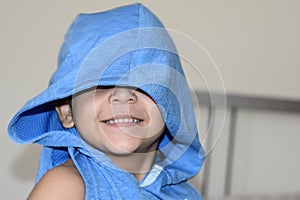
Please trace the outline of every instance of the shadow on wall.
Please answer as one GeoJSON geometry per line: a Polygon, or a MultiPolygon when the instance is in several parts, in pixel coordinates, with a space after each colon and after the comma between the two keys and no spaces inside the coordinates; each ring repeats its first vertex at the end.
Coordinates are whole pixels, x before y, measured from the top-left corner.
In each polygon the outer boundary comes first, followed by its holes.
{"type": "Polygon", "coordinates": [[[10,168],[10,172],[13,178],[20,181],[26,181],[35,180],[39,164],[39,160],[41,148],[40,146],[31,144],[24,147],[24,150],[18,155],[10,168]]]}

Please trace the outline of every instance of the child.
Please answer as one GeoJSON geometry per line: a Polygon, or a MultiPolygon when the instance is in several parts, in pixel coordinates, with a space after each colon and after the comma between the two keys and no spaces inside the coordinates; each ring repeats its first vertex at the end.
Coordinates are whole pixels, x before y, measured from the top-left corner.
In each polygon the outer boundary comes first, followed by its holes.
{"type": "Polygon", "coordinates": [[[28,102],[14,117],[10,123],[8,129],[10,136],[18,143],[35,143],[43,145],[36,184],[28,199],[138,199],[201,199],[200,195],[187,181],[198,172],[204,159],[204,154],[199,140],[189,91],[174,44],[161,23],[149,10],[140,4],[133,4],[104,12],[92,14],[80,14],[69,28],[60,52],[58,66],[50,81],[49,86],[46,90],[28,102]]]}

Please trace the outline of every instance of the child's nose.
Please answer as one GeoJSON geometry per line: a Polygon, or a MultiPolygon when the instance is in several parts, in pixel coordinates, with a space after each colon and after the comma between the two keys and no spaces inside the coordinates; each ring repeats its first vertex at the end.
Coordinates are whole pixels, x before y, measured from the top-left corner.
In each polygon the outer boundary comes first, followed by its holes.
{"type": "Polygon", "coordinates": [[[135,103],[137,101],[137,97],[134,89],[128,88],[117,87],[112,90],[112,93],[110,97],[110,102],[113,103],[119,103],[123,104],[128,103],[135,103]]]}

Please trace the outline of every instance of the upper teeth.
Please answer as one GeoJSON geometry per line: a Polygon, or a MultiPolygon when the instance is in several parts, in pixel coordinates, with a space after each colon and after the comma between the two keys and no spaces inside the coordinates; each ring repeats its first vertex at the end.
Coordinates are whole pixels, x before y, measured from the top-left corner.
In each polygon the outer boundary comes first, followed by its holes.
{"type": "Polygon", "coordinates": [[[121,119],[114,119],[106,121],[106,123],[110,124],[121,123],[133,123],[131,122],[136,123],[140,122],[141,121],[137,119],[127,118],[123,118],[121,119]]]}

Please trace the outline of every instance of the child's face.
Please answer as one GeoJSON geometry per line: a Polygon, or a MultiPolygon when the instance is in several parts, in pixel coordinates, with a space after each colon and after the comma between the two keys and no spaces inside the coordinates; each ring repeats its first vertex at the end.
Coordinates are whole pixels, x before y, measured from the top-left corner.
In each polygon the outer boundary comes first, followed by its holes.
{"type": "Polygon", "coordinates": [[[92,146],[108,154],[128,154],[138,152],[146,153],[147,152],[155,151],[160,137],[165,127],[164,120],[158,107],[152,99],[147,95],[139,91],[132,88],[124,87],[116,87],[114,88],[99,88],[76,95],[72,99],[72,118],[76,128],[85,141],[92,146]]]}

